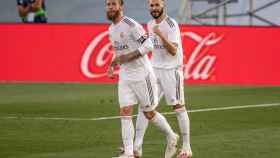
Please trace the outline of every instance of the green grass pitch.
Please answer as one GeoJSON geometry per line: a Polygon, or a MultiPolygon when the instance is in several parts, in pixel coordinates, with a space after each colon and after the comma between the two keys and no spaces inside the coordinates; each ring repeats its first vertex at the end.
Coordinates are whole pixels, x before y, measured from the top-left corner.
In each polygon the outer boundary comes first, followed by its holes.
{"type": "MultiPolygon", "coordinates": [[[[120,119],[98,120],[88,120],[88,118],[95,118],[117,116],[119,107],[117,100],[117,85],[73,84],[14,84],[2,83],[0,86],[0,158],[109,158],[116,156],[117,150],[121,142],[120,125],[120,119]]],[[[276,106],[266,107],[247,108],[215,111],[195,112],[189,113],[191,124],[191,139],[194,158],[280,158],[280,87],[246,86],[242,87],[238,86],[218,86],[192,85],[185,87],[186,100],[188,104],[187,108],[191,110],[235,106],[268,104],[275,103],[276,106]]],[[[150,125],[144,140],[143,158],[162,158],[164,153],[165,137],[157,129],[150,125]]],[[[165,115],[174,129],[179,132],[175,115],[165,115]]],[[[172,110],[165,106],[164,99],[158,109],[161,112],[171,112],[172,110]]],[[[136,107],[134,113],[136,113],[136,107]]]]}

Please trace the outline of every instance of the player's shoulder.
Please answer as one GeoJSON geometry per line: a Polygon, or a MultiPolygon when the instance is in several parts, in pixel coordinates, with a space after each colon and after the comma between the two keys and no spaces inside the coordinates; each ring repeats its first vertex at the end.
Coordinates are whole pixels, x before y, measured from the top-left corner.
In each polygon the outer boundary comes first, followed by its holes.
{"type": "Polygon", "coordinates": [[[175,28],[179,25],[178,24],[175,19],[174,19],[171,17],[167,16],[165,19],[166,22],[170,28],[175,28]]]}
{"type": "Polygon", "coordinates": [[[140,25],[137,21],[132,18],[125,16],[122,21],[122,23],[132,28],[133,28],[140,25]]]}

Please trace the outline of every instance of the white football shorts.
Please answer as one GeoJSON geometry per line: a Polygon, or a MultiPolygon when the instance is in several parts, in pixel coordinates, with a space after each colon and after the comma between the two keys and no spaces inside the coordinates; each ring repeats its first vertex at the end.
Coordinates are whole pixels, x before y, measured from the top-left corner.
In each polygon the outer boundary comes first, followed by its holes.
{"type": "Polygon", "coordinates": [[[149,74],[145,79],[146,80],[136,81],[119,81],[118,88],[118,95],[120,107],[121,108],[134,105],[139,104],[139,109],[143,111],[149,112],[154,110],[158,104],[158,88],[156,83],[156,79],[154,75],[149,74]]]}
{"type": "Polygon", "coordinates": [[[165,98],[165,102],[166,100],[167,105],[183,105],[185,104],[184,93],[184,79],[183,72],[182,68],[166,69],[164,69],[154,68],[154,71],[157,78],[158,88],[158,96],[160,99],[163,95],[165,98]]]}

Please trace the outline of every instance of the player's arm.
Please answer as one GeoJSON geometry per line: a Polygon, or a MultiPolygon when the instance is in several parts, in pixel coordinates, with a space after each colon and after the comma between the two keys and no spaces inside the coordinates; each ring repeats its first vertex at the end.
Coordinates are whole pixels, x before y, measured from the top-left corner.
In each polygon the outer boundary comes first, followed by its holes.
{"type": "MultiPolygon", "coordinates": [[[[116,61],[115,63],[115,57],[109,66],[107,70],[107,76],[112,79],[114,78],[114,70],[117,65],[116,61]]],[[[112,41],[110,33],[109,34],[109,39],[112,44],[112,41]]]]}
{"type": "Polygon", "coordinates": [[[35,12],[39,11],[42,7],[43,0],[31,0],[32,3],[31,8],[32,6],[32,11],[35,12]]]}
{"type": "Polygon", "coordinates": [[[116,58],[115,61],[116,64],[121,64],[132,61],[133,60],[137,59],[152,51],[154,47],[152,42],[145,31],[142,26],[136,26],[131,30],[131,34],[135,41],[141,44],[139,48],[134,51],[124,55],[122,55],[116,58]]]}
{"type": "Polygon", "coordinates": [[[142,43],[142,44],[139,48],[134,51],[127,54],[115,57],[111,63],[107,71],[107,74],[109,78],[114,78],[114,68],[118,65],[120,65],[124,63],[129,62],[138,58],[146,54],[153,49],[153,45],[150,39],[145,35],[144,36],[140,36],[142,37],[138,39],[138,42],[142,43]]]}
{"type": "Polygon", "coordinates": [[[115,60],[113,62],[114,65],[119,64],[121,64],[126,63],[139,58],[153,50],[153,44],[151,40],[145,35],[146,36],[145,39],[144,39],[142,44],[139,48],[132,52],[115,58],[115,60]]]}
{"type": "Polygon", "coordinates": [[[162,41],[163,42],[163,46],[167,49],[168,53],[172,55],[173,56],[175,56],[177,52],[178,44],[174,42],[170,42],[172,41],[168,40],[168,37],[164,36],[164,35],[159,28],[159,27],[157,24],[153,29],[154,33],[158,35],[162,41]]]}
{"type": "Polygon", "coordinates": [[[22,18],[27,16],[28,12],[29,12],[30,8],[29,6],[25,7],[21,5],[17,5],[18,12],[20,17],[22,17],[22,18]]]}
{"type": "Polygon", "coordinates": [[[114,69],[116,65],[113,64],[113,61],[109,66],[107,72],[107,76],[112,79],[113,77],[114,79],[114,69]]]}
{"type": "Polygon", "coordinates": [[[25,18],[27,15],[30,9],[30,7],[26,1],[23,1],[17,0],[17,6],[18,12],[20,17],[25,18]]]}
{"type": "Polygon", "coordinates": [[[120,57],[116,57],[114,61],[113,59],[112,66],[120,65],[127,62],[134,60],[142,56],[139,50],[138,49],[128,54],[119,56],[120,57]]]}
{"type": "MultiPolygon", "coordinates": [[[[114,58],[109,67],[107,71],[107,74],[109,78],[114,78],[114,69],[117,65],[121,65],[122,64],[136,59],[142,56],[143,53],[142,50],[140,49],[141,47],[140,48],[132,52],[125,55],[122,55],[114,58]]],[[[142,49],[146,49],[147,48],[142,48],[142,49]]]]}

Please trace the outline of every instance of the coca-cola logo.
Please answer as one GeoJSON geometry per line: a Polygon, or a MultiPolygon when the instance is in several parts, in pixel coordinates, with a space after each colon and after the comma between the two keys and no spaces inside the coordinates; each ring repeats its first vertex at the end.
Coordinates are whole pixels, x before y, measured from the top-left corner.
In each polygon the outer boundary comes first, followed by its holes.
{"type": "Polygon", "coordinates": [[[183,38],[187,37],[197,42],[197,44],[190,54],[190,56],[187,61],[184,65],[184,75],[185,79],[189,79],[200,80],[198,79],[204,80],[209,79],[213,74],[215,70],[214,63],[215,65],[216,59],[217,57],[213,55],[209,54],[209,49],[210,47],[215,45],[220,42],[223,38],[223,36],[221,36],[217,37],[216,33],[212,32],[213,33],[210,33],[204,37],[197,34],[193,32],[183,32],[182,35],[183,38]]]}
{"type": "MultiPolygon", "coordinates": [[[[217,57],[209,53],[209,48],[219,43],[223,38],[223,36],[217,36],[217,33],[212,32],[205,36],[202,36],[196,33],[192,32],[182,32],[181,36],[183,39],[186,38],[190,39],[194,42],[196,42],[196,45],[192,51],[191,51],[189,56],[184,65],[184,75],[185,79],[202,80],[206,80],[210,78],[213,74],[215,70],[214,64],[215,64],[217,57]]],[[[110,63],[114,54],[111,43],[109,41],[102,46],[102,47],[97,50],[97,46],[100,46],[101,41],[108,37],[108,31],[100,33],[97,37],[96,36],[88,46],[85,51],[82,57],[81,64],[81,71],[86,77],[95,79],[100,78],[107,76],[106,71],[100,72],[95,70],[102,68],[106,68],[110,63]],[[96,57],[92,61],[96,63],[90,63],[90,62],[94,55],[96,57]],[[90,69],[91,65],[95,65],[95,66],[90,69]]],[[[118,74],[118,70],[113,73],[118,74]]]]}
{"type": "Polygon", "coordinates": [[[114,54],[113,50],[109,48],[112,46],[110,42],[106,43],[100,50],[96,50],[96,48],[104,38],[108,38],[108,37],[109,32],[107,31],[104,32],[103,32],[93,39],[91,43],[89,44],[84,53],[81,62],[81,70],[84,75],[89,78],[99,78],[104,77],[106,76],[106,72],[100,73],[94,71],[94,70],[99,68],[108,66],[110,63],[114,54]],[[95,52],[97,55],[94,61],[95,62],[97,63],[92,64],[97,66],[91,70],[90,69],[90,60],[95,52]],[[105,56],[106,53],[112,54],[111,56],[109,55],[105,56]]]}

